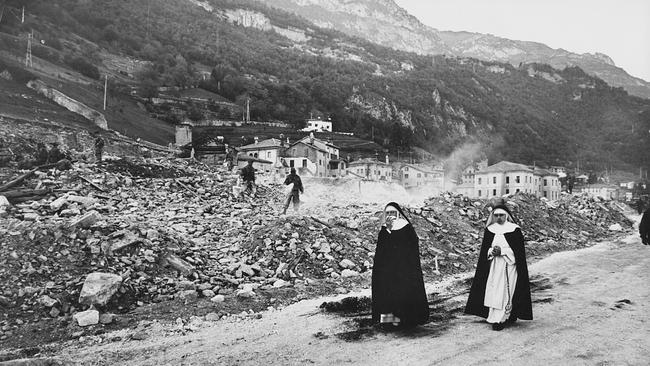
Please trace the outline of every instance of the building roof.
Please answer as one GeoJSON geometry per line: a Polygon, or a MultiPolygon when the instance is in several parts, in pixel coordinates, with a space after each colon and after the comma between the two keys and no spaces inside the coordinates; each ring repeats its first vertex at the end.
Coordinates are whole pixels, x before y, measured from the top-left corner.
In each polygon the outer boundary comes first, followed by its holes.
{"type": "Polygon", "coordinates": [[[401,169],[407,166],[419,171],[429,173],[439,173],[444,170],[442,169],[437,169],[434,167],[429,166],[421,164],[404,164],[399,168],[401,169]]]}
{"type": "Polygon", "coordinates": [[[548,170],[539,168],[535,168],[537,169],[534,169],[534,174],[541,176],[560,176],[556,173],[554,173],[548,170]]]}
{"type": "Polygon", "coordinates": [[[237,158],[238,161],[250,161],[257,162],[261,163],[272,164],[273,162],[263,159],[257,158],[243,154],[242,155],[238,155],[237,158]]]}
{"type": "Polygon", "coordinates": [[[534,171],[524,164],[520,164],[506,161],[502,161],[492,165],[479,171],[475,173],[479,174],[484,173],[504,172],[517,171],[523,171],[530,172],[534,171]]]}
{"type": "MultiPolygon", "coordinates": [[[[327,150],[328,146],[336,149],[340,149],[339,147],[331,143],[314,137],[314,145],[319,147],[320,149],[327,150]]],[[[309,139],[312,137],[308,136],[307,136],[297,142],[301,141],[310,144],[309,139]]]]}
{"type": "Polygon", "coordinates": [[[600,189],[604,188],[615,189],[619,189],[619,187],[615,185],[600,183],[596,183],[598,184],[592,184],[584,186],[583,185],[583,189],[587,189],[591,188],[600,189]]]}
{"type": "Polygon", "coordinates": [[[239,150],[270,150],[277,149],[283,146],[283,144],[281,140],[273,138],[269,139],[263,140],[256,143],[246,145],[239,148],[239,150]]]}
{"type": "Polygon", "coordinates": [[[359,165],[374,164],[381,165],[390,166],[390,164],[386,164],[385,162],[370,158],[364,158],[362,159],[356,160],[349,163],[350,167],[352,165],[359,165]]]}

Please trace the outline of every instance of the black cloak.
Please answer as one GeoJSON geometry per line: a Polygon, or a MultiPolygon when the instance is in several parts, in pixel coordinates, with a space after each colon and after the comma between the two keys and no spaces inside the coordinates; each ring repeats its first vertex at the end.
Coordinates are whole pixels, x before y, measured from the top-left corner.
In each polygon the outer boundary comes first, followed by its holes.
{"type": "MultiPolygon", "coordinates": [[[[419,240],[413,227],[410,222],[400,229],[389,232],[386,227],[382,227],[379,233],[372,272],[372,320],[377,324],[380,320],[380,315],[391,313],[398,317],[403,325],[414,325],[427,323],[429,311],[424,285],[419,254],[419,240]]],[[[399,206],[391,201],[390,205],[396,207],[404,219],[408,220],[399,206]]]]}
{"type": "Polygon", "coordinates": [[[639,232],[644,244],[650,244],[650,208],[648,208],[643,214],[642,218],[639,225],[639,232]]]}
{"type": "MultiPolygon", "coordinates": [[[[517,228],[512,232],[503,234],[514,254],[516,263],[517,275],[517,281],[514,294],[512,301],[511,319],[516,319],[533,320],[532,305],[529,281],[529,277],[525,253],[524,238],[521,229],[517,228]]],[[[489,313],[489,309],[483,305],[486,289],[486,285],[490,269],[490,263],[487,258],[487,253],[491,245],[495,235],[486,228],[484,233],[477,266],[465,310],[465,314],[477,315],[486,319],[489,313]]]]}

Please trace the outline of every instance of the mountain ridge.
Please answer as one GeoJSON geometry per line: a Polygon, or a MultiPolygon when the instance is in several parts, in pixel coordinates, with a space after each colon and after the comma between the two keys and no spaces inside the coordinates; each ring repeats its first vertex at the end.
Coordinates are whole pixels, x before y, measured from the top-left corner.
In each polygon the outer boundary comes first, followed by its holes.
{"type": "Polygon", "coordinates": [[[560,48],[554,49],[540,42],[512,40],[492,35],[473,32],[461,32],[470,35],[472,42],[468,42],[467,37],[458,40],[457,32],[449,31],[442,31],[426,25],[391,0],[256,0],[267,5],[293,12],[310,20],[322,27],[338,30],[351,35],[361,37],[378,44],[421,54],[448,54],[465,57],[472,57],[488,61],[508,62],[516,66],[521,62],[531,62],[546,63],[558,68],[579,66],[590,74],[599,77],[615,87],[622,87],[630,93],[643,98],[650,98],[650,82],[628,74],[623,68],[617,67],[610,57],[601,53],[574,53],[560,48]],[[537,46],[531,48],[532,43],[537,46]]]}

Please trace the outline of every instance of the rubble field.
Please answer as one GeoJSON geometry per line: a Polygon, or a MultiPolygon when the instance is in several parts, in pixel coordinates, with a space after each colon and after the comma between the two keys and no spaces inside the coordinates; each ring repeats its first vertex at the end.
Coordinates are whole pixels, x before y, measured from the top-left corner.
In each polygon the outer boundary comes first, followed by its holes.
{"type": "MultiPolygon", "coordinates": [[[[0,194],[0,349],[15,349],[0,360],[30,356],[52,342],[101,335],[115,329],[135,329],[151,321],[174,322],[189,332],[195,320],[215,321],[262,317],[265,310],[280,308],[298,300],[368,288],[381,211],[387,201],[409,202],[403,191],[363,199],[348,188],[349,182],[342,180],[330,184],[304,179],[306,191],[300,211],[281,215],[286,187],[271,183],[260,184],[256,199],[235,194],[237,174],[190,160],[162,157],[112,158],[97,164],[82,159],[49,168],[26,170],[10,164],[0,169],[0,188],[31,171],[25,179],[0,194]]],[[[527,241],[527,254],[530,262],[551,252],[578,249],[630,230],[633,226],[617,203],[605,202],[582,196],[565,196],[553,202],[522,194],[504,198],[519,221],[527,241]]],[[[473,270],[491,202],[446,193],[404,206],[420,238],[421,265],[427,282],[473,270]]]]}

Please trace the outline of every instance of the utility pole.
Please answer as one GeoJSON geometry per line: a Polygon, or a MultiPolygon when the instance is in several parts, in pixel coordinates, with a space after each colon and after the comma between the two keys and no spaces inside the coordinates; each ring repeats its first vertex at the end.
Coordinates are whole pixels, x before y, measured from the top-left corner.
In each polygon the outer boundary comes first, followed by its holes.
{"type": "Polygon", "coordinates": [[[21,24],[24,24],[25,20],[25,8],[23,5],[22,9],[22,13],[21,24]]]}
{"type": "Polygon", "coordinates": [[[108,75],[105,75],[105,80],[104,93],[103,106],[103,110],[106,110],[107,94],[107,81],[108,75]]]}
{"type": "Polygon", "coordinates": [[[150,28],[150,4],[151,0],[147,0],[147,12],[146,31],[146,36],[147,40],[149,38],[150,28]]]}
{"type": "Polygon", "coordinates": [[[25,64],[26,67],[33,67],[32,58],[32,50],[31,52],[33,35],[33,29],[28,35],[27,49],[26,53],[25,64]]]}
{"type": "Polygon", "coordinates": [[[247,98],[246,105],[246,122],[250,122],[250,98],[247,98]]]}

